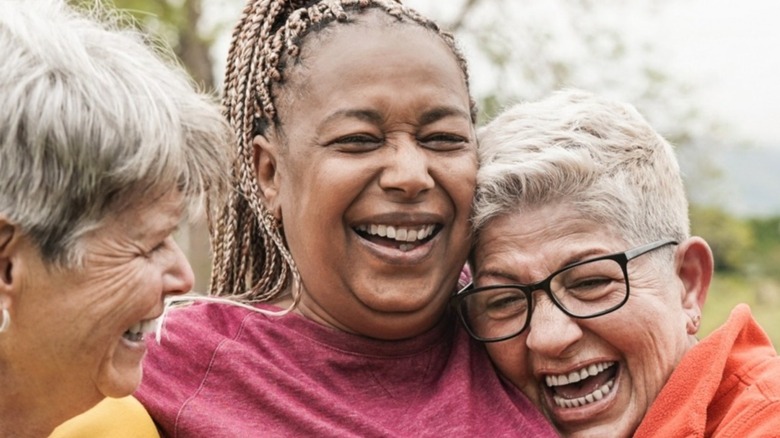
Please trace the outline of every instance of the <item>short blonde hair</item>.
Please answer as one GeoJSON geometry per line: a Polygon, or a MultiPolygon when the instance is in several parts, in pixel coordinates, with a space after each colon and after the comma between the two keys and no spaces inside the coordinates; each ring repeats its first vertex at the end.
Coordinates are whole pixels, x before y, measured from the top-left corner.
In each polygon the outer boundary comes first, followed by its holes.
{"type": "Polygon", "coordinates": [[[538,102],[520,104],[510,108],[478,132],[480,165],[473,218],[473,223],[477,232],[492,218],[509,212],[518,212],[556,203],[565,203],[588,219],[614,227],[627,242],[634,244],[669,238],[681,241],[689,236],[688,205],[678,163],[671,145],[649,125],[633,106],[577,90],[562,90],[538,102]]]}

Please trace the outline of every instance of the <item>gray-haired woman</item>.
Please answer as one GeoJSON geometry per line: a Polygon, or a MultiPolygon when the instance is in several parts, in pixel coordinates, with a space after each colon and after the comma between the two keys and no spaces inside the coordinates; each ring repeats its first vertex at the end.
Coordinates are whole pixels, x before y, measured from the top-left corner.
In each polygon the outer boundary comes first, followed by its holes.
{"type": "Polygon", "coordinates": [[[186,216],[200,210],[206,196],[218,196],[224,189],[230,155],[230,131],[213,100],[196,92],[185,74],[147,46],[137,32],[120,28],[96,10],[90,15],[73,10],[62,1],[2,0],[0,18],[0,219],[0,436],[45,436],[60,422],[92,407],[106,396],[119,397],[132,393],[140,382],[145,335],[163,310],[163,296],[188,292],[193,284],[192,270],[171,235],[186,216]]]}
{"type": "Polygon", "coordinates": [[[702,238],[690,235],[685,190],[673,149],[632,106],[580,91],[566,90],[537,102],[521,104],[509,109],[480,131],[481,159],[474,219],[477,236],[473,254],[474,284],[453,298],[471,334],[485,344],[498,369],[527,394],[566,437],[777,437],[780,430],[780,358],[746,305],[737,306],[726,323],[701,341],[696,337],[713,270],[712,251],[702,238]]]}

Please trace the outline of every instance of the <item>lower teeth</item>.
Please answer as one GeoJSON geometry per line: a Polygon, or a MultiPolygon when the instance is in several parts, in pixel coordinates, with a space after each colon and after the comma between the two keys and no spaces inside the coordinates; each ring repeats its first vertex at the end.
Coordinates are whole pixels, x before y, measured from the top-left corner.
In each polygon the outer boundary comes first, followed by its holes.
{"type": "Polygon", "coordinates": [[[614,380],[610,380],[605,384],[591,393],[584,396],[572,399],[568,399],[555,395],[553,396],[556,406],[563,408],[570,408],[583,406],[599,400],[609,393],[614,385],[614,380]]]}

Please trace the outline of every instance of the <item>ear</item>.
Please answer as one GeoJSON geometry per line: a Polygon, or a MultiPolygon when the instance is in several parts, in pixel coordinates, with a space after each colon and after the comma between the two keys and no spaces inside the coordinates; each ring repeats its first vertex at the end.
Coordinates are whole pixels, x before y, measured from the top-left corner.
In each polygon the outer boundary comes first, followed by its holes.
{"type": "Polygon", "coordinates": [[[262,197],[267,208],[277,219],[281,220],[281,209],[279,195],[282,175],[278,166],[280,153],[279,148],[275,141],[271,141],[263,135],[259,135],[253,138],[253,162],[256,178],[262,197]]]}
{"type": "Polygon", "coordinates": [[[676,273],[683,286],[682,304],[684,312],[688,315],[689,319],[687,326],[688,333],[692,335],[698,332],[701,314],[707,295],[712,277],[714,268],[712,252],[705,240],[699,237],[692,237],[678,245],[676,253],[676,273]]]}
{"type": "Polygon", "coordinates": [[[14,285],[14,260],[19,246],[19,242],[21,235],[18,226],[8,221],[5,216],[0,215],[0,296],[6,295],[11,293],[14,285]]]}

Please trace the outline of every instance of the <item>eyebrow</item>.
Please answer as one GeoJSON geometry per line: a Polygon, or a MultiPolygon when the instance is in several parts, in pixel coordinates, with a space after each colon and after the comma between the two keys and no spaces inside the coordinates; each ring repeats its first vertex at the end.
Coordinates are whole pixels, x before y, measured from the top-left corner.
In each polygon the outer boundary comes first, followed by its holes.
{"type": "MultiPolygon", "coordinates": [[[[453,116],[462,118],[470,122],[471,118],[470,113],[466,112],[459,108],[452,106],[438,106],[424,112],[419,119],[419,123],[423,125],[427,125],[442,119],[453,116]]],[[[323,122],[324,125],[336,119],[345,118],[353,118],[377,124],[381,123],[384,119],[378,111],[370,109],[343,109],[335,112],[327,116],[323,122]]]]}
{"type": "Polygon", "coordinates": [[[181,230],[181,223],[178,223],[175,225],[162,228],[150,230],[146,230],[134,236],[134,239],[141,241],[152,240],[156,240],[162,237],[167,238],[168,236],[172,236],[176,233],[181,230]]]}
{"type": "Polygon", "coordinates": [[[511,273],[502,272],[492,269],[488,270],[474,271],[473,281],[483,277],[498,278],[504,279],[514,283],[520,283],[519,279],[511,273]]]}
{"type": "Polygon", "coordinates": [[[442,119],[453,116],[463,118],[470,122],[471,118],[470,113],[467,112],[457,107],[449,106],[438,106],[440,107],[435,107],[425,112],[422,116],[419,121],[423,125],[427,125],[442,119]]]}
{"type": "Polygon", "coordinates": [[[328,124],[334,120],[344,118],[354,118],[365,121],[375,123],[381,123],[383,119],[381,115],[376,111],[368,109],[342,109],[344,110],[339,110],[327,116],[323,122],[322,125],[328,124]]]}
{"type": "MultiPolygon", "coordinates": [[[[593,249],[589,249],[581,253],[578,253],[567,258],[563,264],[549,272],[548,275],[582,261],[586,261],[606,255],[612,254],[614,253],[602,253],[598,252],[593,249]]],[[[481,277],[486,277],[501,278],[519,284],[532,284],[530,283],[524,283],[519,280],[519,277],[512,272],[506,272],[502,270],[490,269],[485,269],[483,270],[475,270],[474,275],[474,279],[481,277]]],[[[543,279],[537,279],[533,282],[541,281],[543,279]]]]}

